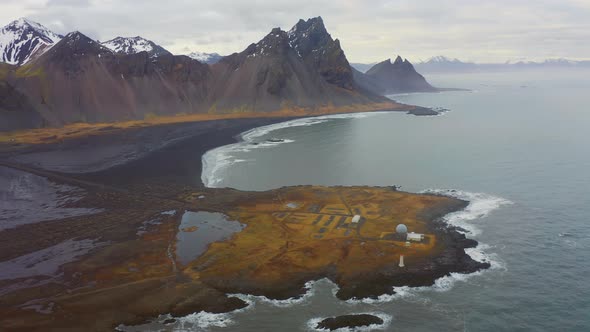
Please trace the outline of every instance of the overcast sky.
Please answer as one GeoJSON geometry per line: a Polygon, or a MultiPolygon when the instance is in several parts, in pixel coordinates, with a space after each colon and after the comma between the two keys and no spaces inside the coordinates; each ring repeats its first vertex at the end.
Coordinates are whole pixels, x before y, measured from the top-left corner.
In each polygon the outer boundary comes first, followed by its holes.
{"type": "Polygon", "coordinates": [[[339,38],[349,61],[369,63],[400,55],[416,62],[437,55],[441,55],[479,62],[501,62],[527,59],[536,60],[551,58],[590,59],[590,0],[423,0],[366,0],[251,0],[247,1],[209,0],[0,0],[0,26],[20,17],[25,17],[38,22],[59,33],[77,30],[95,39],[105,40],[120,36],[141,36],[154,41],[174,53],[181,54],[191,51],[216,52],[226,54],[242,50],[253,42],[257,42],[275,26],[288,31],[300,18],[322,16],[328,30],[334,38],[339,38]]]}

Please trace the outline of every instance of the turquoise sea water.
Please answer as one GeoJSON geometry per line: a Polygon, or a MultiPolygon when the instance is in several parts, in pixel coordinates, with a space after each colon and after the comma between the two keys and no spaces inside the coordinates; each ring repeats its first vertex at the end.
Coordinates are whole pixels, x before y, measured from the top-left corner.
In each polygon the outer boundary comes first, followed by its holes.
{"type": "Polygon", "coordinates": [[[400,185],[407,191],[438,190],[472,201],[467,210],[448,217],[449,222],[463,226],[481,245],[468,253],[475,259],[491,261],[492,269],[471,275],[454,275],[438,280],[434,286],[416,289],[400,288],[397,295],[383,297],[376,301],[340,301],[332,295],[336,286],[325,280],[309,284],[309,293],[303,299],[280,301],[245,295],[237,295],[252,304],[247,308],[230,314],[197,313],[181,319],[173,328],[179,330],[262,331],[288,331],[309,330],[319,318],[350,313],[375,313],[386,319],[386,331],[590,331],[590,325],[590,230],[590,109],[587,104],[590,87],[588,72],[546,73],[536,72],[427,77],[437,86],[469,88],[473,91],[404,95],[390,97],[409,104],[447,108],[451,111],[437,117],[418,117],[397,113],[383,113],[297,120],[253,130],[243,135],[244,142],[215,149],[204,156],[203,181],[210,186],[257,190],[303,184],[342,185],[400,185]]]}

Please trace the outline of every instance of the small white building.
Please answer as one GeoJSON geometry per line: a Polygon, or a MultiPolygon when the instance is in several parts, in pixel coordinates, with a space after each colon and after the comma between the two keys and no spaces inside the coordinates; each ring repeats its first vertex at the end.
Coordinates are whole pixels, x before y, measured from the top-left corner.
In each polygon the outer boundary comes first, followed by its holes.
{"type": "Polygon", "coordinates": [[[420,241],[424,240],[424,234],[414,233],[415,232],[411,232],[407,234],[407,241],[422,242],[420,241]]]}
{"type": "Polygon", "coordinates": [[[360,215],[356,215],[352,218],[351,223],[355,223],[355,224],[359,222],[361,218],[361,216],[360,215]]]}

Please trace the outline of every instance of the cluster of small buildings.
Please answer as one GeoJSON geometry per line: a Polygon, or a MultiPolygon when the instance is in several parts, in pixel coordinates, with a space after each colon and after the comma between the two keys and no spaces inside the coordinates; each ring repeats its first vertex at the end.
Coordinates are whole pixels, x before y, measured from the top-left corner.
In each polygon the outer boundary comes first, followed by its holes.
{"type": "Polygon", "coordinates": [[[396,233],[401,237],[405,236],[405,240],[409,242],[409,241],[414,242],[420,242],[424,240],[424,234],[416,233],[412,232],[408,233],[408,231],[407,226],[403,224],[399,224],[396,228],[396,233]]]}

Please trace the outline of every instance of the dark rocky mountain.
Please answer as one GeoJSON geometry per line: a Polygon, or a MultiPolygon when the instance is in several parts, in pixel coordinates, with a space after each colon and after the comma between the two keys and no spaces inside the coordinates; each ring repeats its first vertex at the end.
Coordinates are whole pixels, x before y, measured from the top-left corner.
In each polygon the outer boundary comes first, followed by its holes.
{"type": "Polygon", "coordinates": [[[93,40],[78,32],[69,34],[47,52],[38,58],[5,74],[6,81],[19,92],[27,97],[29,102],[42,117],[47,125],[54,126],[75,122],[98,122],[140,119],[153,115],[169,115],[183,112],[190,113],[203,109],[207,103],[207,86],[210,76],[209,67],[185,56],[176,56],[166,54],[153,58],[146,52],[131,54],[117,54],[93,40]]]}
{"type": "Polygon", "coordinates": [[[33,58],[42,54],[61,39],[62,37],[52,32],[40,24],[22,18],[14,21],[3,27],[0,31],[0,62],[17,65],[21,65],[27,62],[33,58]]]}
{"type": "Polygon", "coordinates": [[[423,76],[416,71],[411,63],[407,60],[403,60],[399,55],[393,63],[390,59],[378,63],[372,67],[364,74],[359,71],[355,71],[355,78],[359,85],[370,91],[380,94],[389,94],[415,92],[434,92],[438,90],[429,84],[423,76]]]}
{"type": "Polygon", "coordinates": [[[203,63],[212,64],[219,62],[223,57],[223,56],[217,53],[192,52],[188,54],[186,54],[186,55],[191,58],[203,63]]]}
{"type": "Polygon", "coordinates": [[[357,90],[352,75],[352,70],[337,40],[333,40],[327,32],[320,17],[306,21],[300,20],[295,27],[288,32],[275,28],[269,34],[256,44],[252,44],[244,51],[227,56],[211,67],[215,78],[215,82],[212,90],[216,108],[229,109],[236,111],[267,111],[301,107],[336,106],[354,103],[382,102],[384,98],[357,90]]]}
{"type": "Polygon", "coordinates": [[[288,33],[276,27],[258,43],[252,44],[243,51],[223,58],[216,64],[208,65],[186,56],[175,56],[167,52],[154,57],[147,52],[115,52],[78,32],[70,33],[45,53],[24,65],[0,67],[0,80],[3,84],[0,94],[8,98],[0,99],[0,121],[18,123],[20,127],[56,126],[76,122],[106,122],[139,119],[156,115],[171,115],[179,113],[221,113],[295,111],[305,109],[389,101],[362,88],[354,81],[353,72],[338,42],[328,34],[320,17],[300,22],[288,33]],[[17,114],[7,111],[20,104],[28,113],[17,114]]]}
{"type": "Polygon", "coordinates": [[[163,55],[171,55],[171,53],[162,47],[151,41],[141,37],[137,36],[135,37],[117,37],[111,40],[102,43],[102,45],[106,47],[116,53],[125,54],[135,54],[141,52],[147,52],[150,57],[155,57],[163,55]]]}

